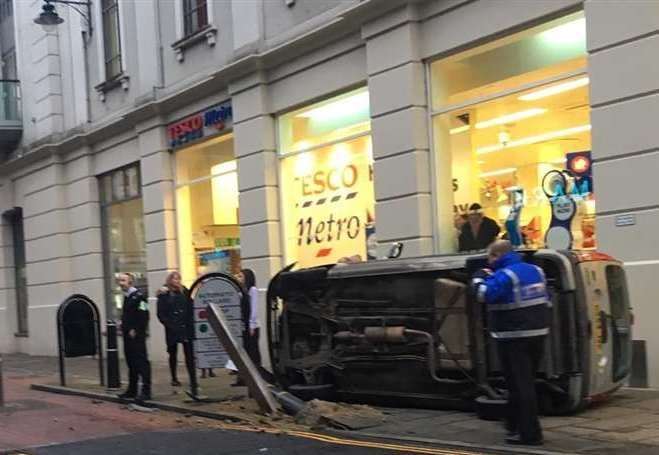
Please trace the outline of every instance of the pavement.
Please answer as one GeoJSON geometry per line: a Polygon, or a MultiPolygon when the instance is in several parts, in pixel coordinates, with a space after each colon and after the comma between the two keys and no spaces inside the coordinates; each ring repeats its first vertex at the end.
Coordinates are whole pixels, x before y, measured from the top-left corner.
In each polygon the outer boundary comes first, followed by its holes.
{"type": "MultiPolygon", "coordinates": [[[[259,426],[237,423],[230,419],[221,420],[196,417],[189,413],[175,413],[152,408],[134,408],[130,405],[113,403],[84,397],[38,391],[31,388],[32,382],[51,382],[56,376],[56,359],[24,356],[4,356],[4,380],[5,402],[0,408],[0,454],[25,455],[49,455],[70,454],[93,455],[154,454],[171,455],[185,453],[222,455],[227,454],[315,454],[382,455],[394,453],[405,453],[443,455],[476,455],[475,453],[434,448],[418,444],[383,443],[367,438],[350,438],[324,435],[290,428],[285,432],[265,423],[259,426]]],[[[94,363],[83,360],[69,363],[69,379],[73,385],[78,381],[83,384],[93,383],[94,363]]]]}
{"type": "MultiPolygon", "coordinates": [[[[483,421],[468,412],[415,409],[378,408],[384,418],[369,421],[349,431],[313,429],[340,438],[376,441],[393,446],[406,444],[428,447],[452,447],[459,453],[519,453],[543,455],[552,454],[622,454],[647,455],[659,453],[659,390],[624,388],[615,394],[609,401],[590,408],[578,415],[541,418],[546,442],[543,447],[530,449],[503,445],[503,428],[499,422],[483,421]]],[[[165,365],[154,364],[154,405],[169,410],[177,410],[185,415],[201,415],[225,423],[232,422],[235,426],[228,429],[233,430],[245,425],[253,429],[260,427],[275,431],[283,430],[304,436],[309,429],[297,425],[289,418],[283,415],[274,419],[261,415],[255,402],[247,398],[245,388],[231,387],[232,378],[225,370],[218,370],[218,377],[202,380],[201,385],[205,394],[223,401],[215,403],[191,403],[186,395],[168,385],[168,372],[165,365]]],[[[58,391],[57,366],[55,359],[20,355],[5,356],[5,371],[32,376],[32,382],[58,391]]],[[[67,359],[67,376],[68,388],[60,391],[112,397],[98,383],[98,367],[89,359],[67,359]]]]}

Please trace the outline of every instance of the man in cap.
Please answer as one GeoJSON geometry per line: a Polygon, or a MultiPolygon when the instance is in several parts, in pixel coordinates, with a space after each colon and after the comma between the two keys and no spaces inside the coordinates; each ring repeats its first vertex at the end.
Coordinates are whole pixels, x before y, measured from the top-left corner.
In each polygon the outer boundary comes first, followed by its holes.
{"type": "Polygon", "coordinates": [[[459,237],[459,252],[469,251],[484,250],[496,239],[500,232],[500,228],[494,219],[484,216],[482,207],[479,203],[474,203],[469,207],[468,220],[462,225],[459,237]]]}
{"type": "Polygon", "coordinates": [[[474,290],[478,300],[485,303],[488,311],[488,327],[491,335],[497,342],[501,366],[509,393],[506,427],[509,433],[506,442],[511,444],[534,445],[541,445],[543,441],[542,431],[539,420],[535,381],[536,372],[543,357],[545,338],[548,333],[549,311],[550,302],[547,290],[546,280],[542,269],[534,265],[524,262],[520,254],[514,251],[510,242],[505,240],[498,240],[488,247],[488,261],[494,272],[487,269],[477,273],[473,281],[474,290]]]}

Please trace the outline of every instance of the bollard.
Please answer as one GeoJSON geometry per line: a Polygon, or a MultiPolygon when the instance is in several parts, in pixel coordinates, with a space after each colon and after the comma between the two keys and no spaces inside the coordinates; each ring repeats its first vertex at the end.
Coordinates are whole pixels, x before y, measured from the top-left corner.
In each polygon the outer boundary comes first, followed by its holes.
{"type": "Polygon", "coordinates": [[[107,341],[106,345],[107,347],[106,351],[107,365],[107,379],[108,389],[120,389],[121,385],[117,344],[117,326],[116,322],[112,320],[108,320],[106,324],[107,341]]]}

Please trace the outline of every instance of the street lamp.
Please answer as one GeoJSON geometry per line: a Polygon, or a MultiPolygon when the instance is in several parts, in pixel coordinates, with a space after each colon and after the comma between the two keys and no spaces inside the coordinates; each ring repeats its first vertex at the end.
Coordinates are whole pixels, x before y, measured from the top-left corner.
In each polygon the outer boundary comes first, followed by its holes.
{"type": "Polygon", "coordinates": [[[54,29],[54,27],[64,22],[64,20],[56,13],[54,4],[63,4],[70,7],[80,14],[87,23],[90,36],[92,32],[91,9],[91,2],[72,1],[64,0],[44,0],[42,11],[38,17],[34,19],[35,23],[43,26],[46,31],[50,31],[54,29]],[[86,7],[86,11],[81,10],[80,7],[86,7]]]}

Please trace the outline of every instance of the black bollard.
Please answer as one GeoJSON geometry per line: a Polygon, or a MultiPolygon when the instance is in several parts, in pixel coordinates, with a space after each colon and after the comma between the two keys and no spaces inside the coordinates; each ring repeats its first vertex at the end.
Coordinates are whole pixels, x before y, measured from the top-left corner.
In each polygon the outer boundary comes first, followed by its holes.
{"type": "Polygon", "coordinates": [[[106,325],[107,337],[107,373],[108,377],[107,379],[108,389],[120,389],[121,385],[119,365],[119,360],[117,346],[117,326],[116,322],[112,320],[108,320],[106,325]]]}

